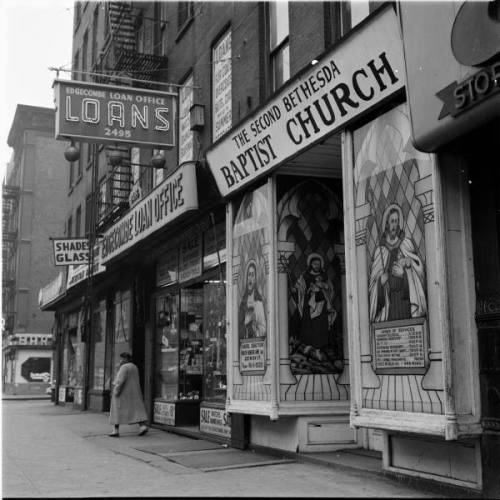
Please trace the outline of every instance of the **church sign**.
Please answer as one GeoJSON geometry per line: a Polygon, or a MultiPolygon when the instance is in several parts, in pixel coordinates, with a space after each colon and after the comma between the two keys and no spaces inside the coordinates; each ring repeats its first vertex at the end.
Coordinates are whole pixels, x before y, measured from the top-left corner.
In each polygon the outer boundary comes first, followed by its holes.
{"type": "Polygon", "coordinates": [[[303,71],[272,99],[207,152],[207,160],[222,195],[227,196],[275,168],[284,161],[336,131],[345,127],[348,123],[404,87],[404,69],[399,30],[393,9],[386,9],[380,13],[377,22],[368,23],[361,27],[357,36],[348,37],[311,67],[303,71]]]}

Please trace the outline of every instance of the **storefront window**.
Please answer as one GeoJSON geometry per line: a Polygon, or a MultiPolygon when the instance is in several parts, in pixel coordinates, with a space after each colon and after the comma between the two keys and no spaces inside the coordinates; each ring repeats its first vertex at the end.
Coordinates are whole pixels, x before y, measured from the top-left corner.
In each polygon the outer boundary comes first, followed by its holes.
{"type": "Polygon", "coordinates": [[[99,307],[94,311],[92,327],[93,360],[92,377],[92,388],[100,390],[104,389],[105,373],[106,334],[106,301],[104,300],[99,303],[99,307]]]}
{"type": "Polygon", "coordinates": [[[130,352],[132,343],[131,321],[131,302],[130,291],[118,292],[115,294],[114,309],[114,349],[113,362],[114,374],[118,370],[120,362],[120,354],[123,352],[130,352]]]}
{"type": "Polygon", "coordinates": [[[179,363],[179,399],[191,399],[196,400],[201,398],[202,394],[203,360],[203,289],[199,284],[195,287],[182,289],[180,296],[180,340],[179,363]]]}
{"type": "Polygon", "coordinates": [[[344,242],[341,180],[323,179],[303,179],[295,177],[279,176],[278,181],[278,225],[279,239],[287,242],[288,256],[284,251],[279,254],[281,265],[286,267],[287,279],[288,326],[291,369],[293,374],[339,373],[343,370],[342,269],[341,264],[344,258],[344,242]]]}
{"type": "Polygon", "coordinates": [[[155,381],[155,397],[171,400],[177,399],[178,391],[178,363],[179,349],[178,334],[179,330],[178,317],[178,293],[164,293],[156,298],[156,305],[155,310],[156,320],[156,332],[155,336],[156,340],[155,351],[156,360],[155,381]]]}
{"type": "Polygon", "coordinates": [[[268,348],[269,296],[269,278],[270,226],[268,186],[264,185],[245,195],[237,207],[233,230],[233,281],[235,285],[233,289],[232,304],[235,317],[234,340],[238,346],[238,355],[239,373],[243,383],[234,386],[234,399],[257,400],[270,400],[269,386],[264,383],[264,378],[270,366],[267,353],[268,348]]]}
{"type": "Polygon", "coordinates": [[[226,373],[226,340],[225,336],[226,330],[226,314],[225,309],[226,305],[224,284],[217,280],[205,282],[204,289],[203,316],[204,340],[204,371],[205,375],[204,382],[204,400],[225,400],[227,379],[226,373]]]}

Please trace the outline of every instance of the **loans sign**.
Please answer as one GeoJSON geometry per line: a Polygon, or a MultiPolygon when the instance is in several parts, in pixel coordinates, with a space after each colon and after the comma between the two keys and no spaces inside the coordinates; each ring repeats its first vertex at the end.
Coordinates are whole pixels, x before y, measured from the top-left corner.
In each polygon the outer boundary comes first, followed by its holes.
{"type": "Polygon", "coordinates": [[[404,86],[404,66],[400,36],[395,14],[392,9],[387,9],[364,26],[291,82],[278,94],[207,153],[207,160],[222,195],[227,196],[263,175],[294,155],[343,127],[349,122],[404,86]]]}
{"type": "Polygon", "coordinates": [[[88,239],[84,238],[77,238],[55,239],[54,237],[53,241],[54,257],[56,266],[87,264],[89,260],[89,248],[88,239]]]}
{"type": "Polygon", "coordinates": [[[116,143],[121,142],[150,145],[165,148],[173,147],[175,143],[174,135],[175,103],[176,94],[125,87],[64,80],[55,80],[54,84],[56,113],[56,122],[55,127],[56,139],[74,138],[79,140],[116,143]]]}
{"type": "Polygon", "coordinates": [[[101,261],[105,263],[122,252],[166,225],[188,211],[198,209],[198,204],[195,162],[188,162],[179,167],[175,172],[168,177],[147,196],[131,209],[115,224],[105,233],[101,241],[101,261]]]}

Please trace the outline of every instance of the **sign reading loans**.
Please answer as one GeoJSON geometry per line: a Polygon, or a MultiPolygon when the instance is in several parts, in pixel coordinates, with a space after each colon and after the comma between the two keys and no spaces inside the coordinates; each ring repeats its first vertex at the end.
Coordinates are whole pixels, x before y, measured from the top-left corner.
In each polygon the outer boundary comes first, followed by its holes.
{"type": "Polygon", "coordinates": [[[166,148],[174,147],[175,94],[148,90],[75,81],[55,80],[54,85],[56,109],[56,123],[55,130],[57,139],[74,138],[87,141],[109,142],[114,143],[121,142],[150,145],[166,148]]]}
{"type": "Polygon", "coordinates": [[[103,264],[114,257],[185,213],[198,208],[197,188],[194,162],[184,164],[168,177],[140,202],[131,209],[115,224],[105,233],[101,243],[101,259],[103,264]]]}
{"type": "Polygon", "coordinates": [[[89,259],[89,250],[88,239],[84,238],[67,238],[65,239],[53,239],[54,257],[56,266],[87,264],[89,259]]]}
{"type": "Polygon", "coordinates": [[[239,126],[227,138],[207,152],[208,162],[222,196],[228,195],[276,167],[285,160],[340,128],[404,86],[404,70],[400,37],[396,17],[392,9],[388,9],[321,59],[318,63],[288,84],[279,94],[239,126]]]}

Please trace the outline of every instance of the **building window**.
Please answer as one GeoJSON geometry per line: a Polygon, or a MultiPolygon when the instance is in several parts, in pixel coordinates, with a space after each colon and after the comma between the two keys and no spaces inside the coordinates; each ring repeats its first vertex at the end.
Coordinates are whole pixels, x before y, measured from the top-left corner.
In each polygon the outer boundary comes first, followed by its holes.
{"type": "Polygon", "coordinates": [[[75,216],[75,237],[80,237],[81,235],[81,205],[77,208],[75,216]]]}
{"type": "Polygon", "coordinates": [[[74,172],[75,166],[74,162],[70,162],[69,167],[69,188],[70,190],[73,186],[74,182],[74,172]]]}
{"type": "Polygon", "coordinates": [[[92,196],[93,195],[88,195],[87,197],[86,195],[85,206],[85,237],[89,237],[91,224],[92,196]]]}
{"type": "Polygon", "coordinates": [[[145,25],[142,10],[138,15],[136,19],[135,25],[136,37],[136,47],[138,53],[145,53],[145,47],[146,43],[145,36],[145,25]]]}
{"type": "Polygon", "coordinates": [[[81,6],[81,2],[77,1],[76,1],[74,5],[74,15],[75,17],[74,26],[75,32],[81,20],[81,10],[82,12],[81,6]]]}
{"type": "Polygon", "coordinates": [[[93,17],[92,40],[92,50],[91,61],[93,67],[97,60],[97,40],[98,28],[99,16],[100,6],[101,5],[97,4],[94,10],[93,17]]]}
{"type": "Polygon", "coordinates": [[[182,30],[182,29],[194,15],[194,2],[178,2],[178,31],[182,30]]]}
{"type": "Polygon", "coordinates": [[[229,29],[212,48],[212,62],[213,66],[212,77],[212,126],[213,140],[215,141],[231,128],[232,124],[232,61],[231,38],[231,32],[229,29]]]}
{"type": "Polygon", "coordinates": [[[83,39],[82,48],[82,58],[81,56],[82,64],[82,72],[81,79],[83,80],[87,80],[85,72],[88,70],[87,64],[88,40],[88,30],[87,30],[84,35],[83,39]]]}
{"type": "Polygon", "coordinates": [[[160,42],[161,46],[160,51],[160,55],[165,56],[167,51],[167,23],[168,25],[167,18],[167,10],[168,2],[160,2],[160,15],[158,21],[160,29],[160,42]]]}
{"type": "Polygon", "coordinates": [[[72,223],[72,219],[71,215],[68,219],[67,224],[67,237],[70,238],[72,237],[72,232],[73,228],[72,223]]]}
{"type": "Polygon", "coordinates": [[[371,0],[354,0],[341,2],[341,7],[342,15],[341,13],[342,34],[346,34],[350,30],[358,24],[384,2],[371,0]]]}
{"type": "Polygon", "coordinates": [[[290,78],[289,30],[288,1],[273,1],[269,3],[269,27],[270,55],[272,82],[272,90],[273,92],[280,87],[290,78]]]}
{"type": "Polygon", "coordinates": [[[79,51],[76,51],[73,61],[73,72],[72,76],[73,80],[78,80],[80,79],[79,66],[79,51]]]}
{"type": "Polygon", "coordinates": [[[88,144],[79,142],[81,143],[79,143],[80,154],[77,165],[77,175],[75,181],[75,183],[79,181],[83,174],[84,148],[88,148],[88,144]]]}

